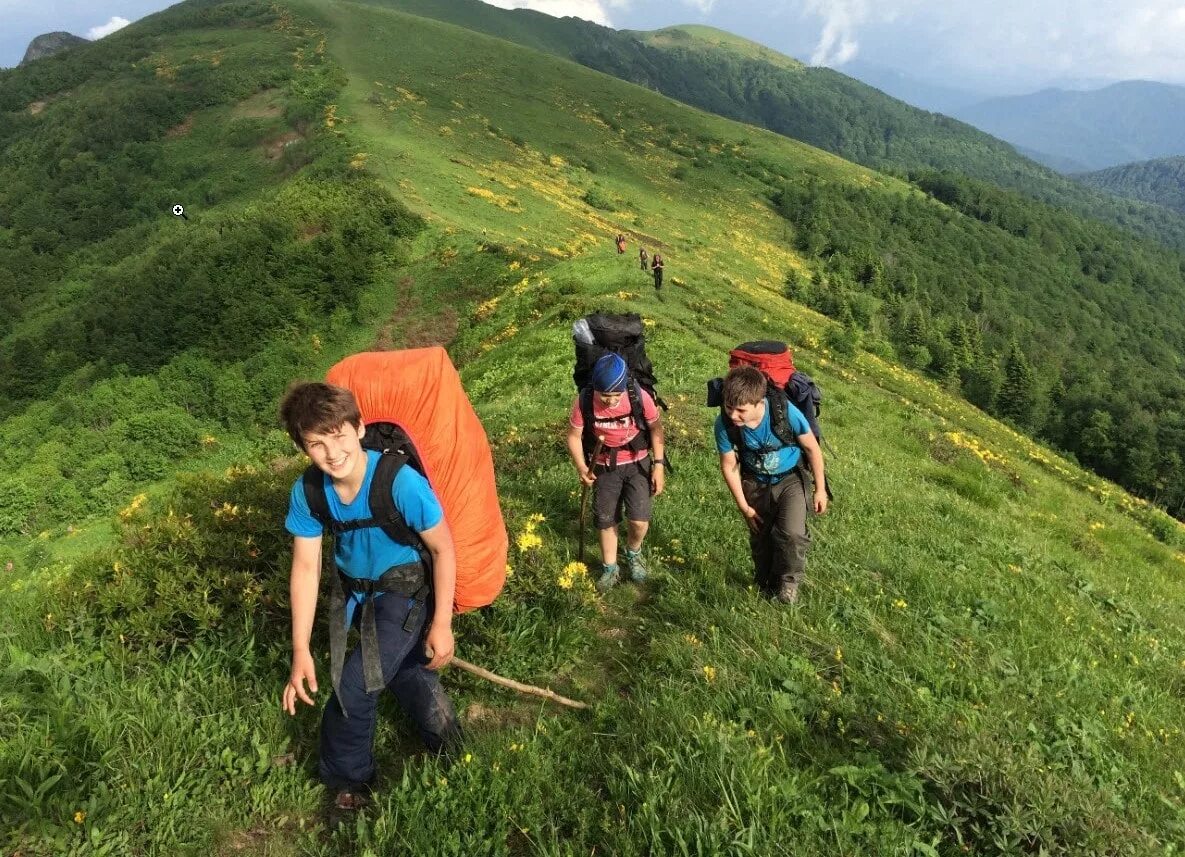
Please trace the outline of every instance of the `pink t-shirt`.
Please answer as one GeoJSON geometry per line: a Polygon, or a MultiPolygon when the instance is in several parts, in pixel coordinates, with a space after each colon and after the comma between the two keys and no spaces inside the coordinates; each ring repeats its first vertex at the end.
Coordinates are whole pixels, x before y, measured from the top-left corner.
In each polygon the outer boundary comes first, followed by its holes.
{"type": "MultiPolygon", "coordinates": [[[[607,408],[600,404],[598,395],[593,393],[593,414],[596,434],[605,438],[605,448],[614,448],[626,445],[636,437],[639,431],[632,417],[628,394],[623,394],[613,408],[607,408]]],[[[660,417],[653,399],[646,390],[639,388],[645,422],[649,425],[660,417]]],[[[648,450],[631,451],[623,450],[618,453],[617,464],[630,463],[644,459],[648,454],[648,450]]],[[[570,426],[582,429],[584,424],[578,395],[570,415],[570,426]]],[[[602,452],[595,463],[608,465],[610,461],[609,452],[602,452]]]]}

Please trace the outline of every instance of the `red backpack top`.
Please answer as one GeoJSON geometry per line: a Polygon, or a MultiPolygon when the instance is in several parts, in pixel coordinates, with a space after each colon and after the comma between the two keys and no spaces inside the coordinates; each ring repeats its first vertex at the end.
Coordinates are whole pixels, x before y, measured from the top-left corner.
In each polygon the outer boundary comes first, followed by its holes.
{"type": "Polygon", "coordinates": [[[760,370],[776,387],[784,388],[796,370],[793,364],[792,353],[786,343],[775,341],[758,341],[743,344],[729,352],[729,369],[744,365],[752,366],[760,370]]]}

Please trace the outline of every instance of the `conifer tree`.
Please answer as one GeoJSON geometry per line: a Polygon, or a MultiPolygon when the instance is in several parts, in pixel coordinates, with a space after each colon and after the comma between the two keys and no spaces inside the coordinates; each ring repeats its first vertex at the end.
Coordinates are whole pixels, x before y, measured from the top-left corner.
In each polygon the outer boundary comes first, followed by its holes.
{"type": "Polygon", "coordinates": [[[1000,392],[998,404],[999,415],[1026,429],[1032,428],[1038,399],[1038,394],[1035,374],[1027,358],[1017,343],[1013,340],[1004,364],[1004,380],[1000,392]]]}

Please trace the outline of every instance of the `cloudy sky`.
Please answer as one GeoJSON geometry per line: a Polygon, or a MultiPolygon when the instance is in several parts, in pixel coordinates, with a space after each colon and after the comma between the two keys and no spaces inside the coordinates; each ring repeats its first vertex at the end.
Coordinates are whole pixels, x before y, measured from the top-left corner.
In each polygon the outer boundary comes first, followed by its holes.
{"type": "MultiPolygon", "coordinates": [[[[532,8],[555,15],[574,15],[618,28],[651,29],[678,23],[705,23],[735,32],[807,61],[841,68],[854,61],[889,67],[932,82],[998,92],[1034,89],[1047,84],[1078,80],[1149,79],[1185,83],[1185,0],[867,0],[495,0],[495,6],[532,8]]],[[[33,35],[57,29],[97,37],[170,4],[157,0],[0,0],[0,66],[16,65],[33,35]]]]}

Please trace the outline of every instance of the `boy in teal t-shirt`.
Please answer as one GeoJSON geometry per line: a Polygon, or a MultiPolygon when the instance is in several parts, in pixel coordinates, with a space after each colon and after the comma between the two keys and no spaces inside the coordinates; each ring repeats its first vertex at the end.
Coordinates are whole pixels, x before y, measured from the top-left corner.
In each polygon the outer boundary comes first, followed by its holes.
{"type": "MultiPolygon", "coordinates": [[[[417,534],[431,558],[431,580],[416,547],[396,542],[378,525],[346,530],[335,535],[334,558],[340,578],[329,583],[341,587],[345,613],[329,617],[348,626],[361,617],[362,642],[347,658],[335,660],[335,688],[322,716],[319,769],[322,781],[337,792],[335,804],[341,810],[359,809],[375,773],[373,738],[378,695],[385,687],[415,723],[429,751],[440,752],[460,741],[460,728],[452,705],[442,689],[437,671],[451,660],[455,648],[451,626],[456,574],[455,548],[442,508],[427,479],[407,464],[396,471],[391,487],[392,501],[409,529],[417,534]]],[[[343,388],[313,382],[291,388],[281,406],[281,418],[292,439],[306,452],[319,472],[330,516],[336,524],[371,519],[370,495],[381,453],[361,447],[364,425],[353,393],[343,388]]],[[[295,715],[297,699],[311,705],[318,685],[310,643],[318,593],[323,525],[311,511],[303,477],[292,488],[285,525],[295,539],[290,583],[293,651],[290,677],[283,691],[282,707],[295,715]]],[[[338,632],[344,645],[344,629],[333,629],[331,642],[338,632]]]]}
{"type": "Polygon", "coordinates": [[[766,378],[758,369],[747,366],[731,370],[723,382],[723,413],[716,420],[715,436],[722,475],[750,530],[750,546],[754,562],[755,580],[761,589],[784,603],[795,603],[803,576],[810,539],[806,523],[809,510],[822,515],[828,507],[822,452],[803,413],[787,401],[787,420],[796,442],[792,445],[783,444],[772,428],[766,378]],[[813,475],[814,491],[804,477],[802,463],[804,452],[813,475]]]}

